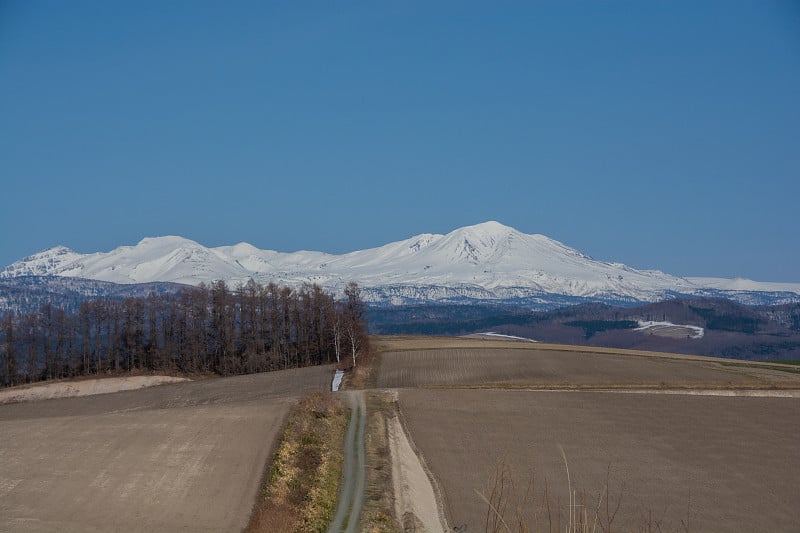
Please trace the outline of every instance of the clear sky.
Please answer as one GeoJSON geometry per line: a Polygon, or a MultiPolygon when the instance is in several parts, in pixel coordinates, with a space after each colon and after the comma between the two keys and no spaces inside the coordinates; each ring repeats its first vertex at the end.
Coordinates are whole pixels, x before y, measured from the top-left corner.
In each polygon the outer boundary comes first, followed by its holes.
{"type": "Polygon", "coordinates": [[[0,266],[59,243],[81,252],[106,251],[148,236],[181,235],[211,246],[247,241],[258,247],[286,251],[313,249],[336,253],[371,247],[425,232],[444,233],[464,225],[495,219],[525,232],[546,234],[597,258],[682,275],[740,276],[769,281],[800,281],[800,3],[792,0],[471,2],[63,1],[0,1],[0,266]]]}

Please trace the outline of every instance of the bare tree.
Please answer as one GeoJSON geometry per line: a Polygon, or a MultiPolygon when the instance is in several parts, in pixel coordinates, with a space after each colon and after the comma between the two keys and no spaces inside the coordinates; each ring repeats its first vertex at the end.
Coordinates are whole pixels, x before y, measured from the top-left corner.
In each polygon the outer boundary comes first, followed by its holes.
{"type": "Polygon", "coordinates": [[[365,343],[366,333],[363,317],[366,309],[360,294],[360,290],[358,286],[355,282],[349,282],[344,291],[346,299],[344,303],[344,321],[345,333],[350,347],[353,364],[356,367],[356,359],[365,343]]]}
{"type": "Polygon", "coordinates": [[[5,317],[4,324],[5,339],[4,360],[4,385],[9,386],[16,382],[17,366],[14,331],[15,331],[14,317],[11,312],[5,317]]]}
{"type": "Polygon", "coordinates": [[[343,313],[341,310],[341,306],[337,305],[334,309],[332,322],[332,326],[334,349],[337,365],[341,360],[341,355],[344,330],[343,321],[343,313]]]}

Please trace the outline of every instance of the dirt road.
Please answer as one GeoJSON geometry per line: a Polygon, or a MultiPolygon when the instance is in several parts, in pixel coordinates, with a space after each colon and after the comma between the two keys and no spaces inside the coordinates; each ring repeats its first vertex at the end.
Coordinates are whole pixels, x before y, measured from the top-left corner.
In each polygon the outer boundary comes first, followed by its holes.
{"type": "Polygon", "coordinates": [[[336,512],[328,530],[329,533],[356,533],[358,529],[360,512],[363,505],[365,477],[365,445],[364,440],[366,424],[366,407],[363,391],[345,391],[351,411],[351,416],[345,440],[344,455],[343,480],[336,512]]]}

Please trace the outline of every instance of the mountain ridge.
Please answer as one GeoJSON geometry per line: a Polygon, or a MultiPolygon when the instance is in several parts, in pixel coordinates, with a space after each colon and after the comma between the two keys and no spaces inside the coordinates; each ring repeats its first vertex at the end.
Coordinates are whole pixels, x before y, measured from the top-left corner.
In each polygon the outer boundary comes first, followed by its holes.
{"type": "Polygon", "coordinates": [[[601,261],[542,234],[526,234],[495,221],[458,228],[446,234],[425,233],[378,247],[339,254],[303,250],[291,253],[260,249],[244,241],[230,246],[207,247],[181,236],[145,237],[134,246],[121,246],[110,251],[80,254],[64,246],[57,246],[19,260],[0,271],[0,278],[27,276],[53,276],[76,277],[123,284],[161,282],[170,282],[194,285],[221,279],[232,284],[253,280],[295,286],[305,283],[316,283],[327,290],[339,292],[349,280],[359,282],[369,302],[391,304],[433,301],[484,300],[535,300],[554,296],[617,302],[652,302],[678,295],[720,296],[783,303],[800,300],[800,283],[792,284],[718,278],[689,278],[670,275],[659,270],[638,270],[622,263],[601,261]]]}

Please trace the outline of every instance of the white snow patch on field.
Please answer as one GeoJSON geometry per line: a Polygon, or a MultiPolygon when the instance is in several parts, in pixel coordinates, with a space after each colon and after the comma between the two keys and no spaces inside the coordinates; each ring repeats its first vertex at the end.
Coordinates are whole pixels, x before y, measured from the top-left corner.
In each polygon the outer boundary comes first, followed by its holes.
{"type": "Polygon", "coordinates": [[[689,337],[693,339],[699,339],[704,337],[704,328],[698,326],[688,325],[682,325],[676,324],[666,321],[638,321],[639,327],[635,328],[635,331],[645,331],[650,330],[653,334],[665,333],[679,329],[691,330],[693,333],[689,334],[689,337]]]}
{"type": "Polygon", "coordinates": [[[344,375],[344,371],[336,369],[331,388],[332,392],[338,392],[344,375]]]}
{"type": "Polygon", "coordinates": [[[482,333],[478,333],[474,335],[496,338],[514,340],[530,342],[539,342],[535,340],[528,338],[517,336],[503,334],[495,332],[484,332],[482,333]]]}

